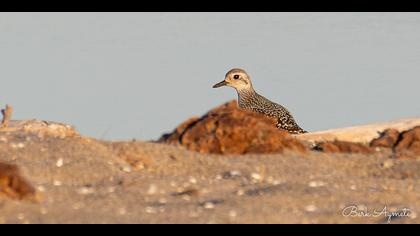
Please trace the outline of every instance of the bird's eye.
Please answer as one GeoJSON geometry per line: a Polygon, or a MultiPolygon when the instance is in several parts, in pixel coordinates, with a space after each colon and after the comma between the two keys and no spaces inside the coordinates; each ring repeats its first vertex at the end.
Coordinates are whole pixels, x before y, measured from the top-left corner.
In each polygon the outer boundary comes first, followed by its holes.
{"type": "Polygon", "coordinates": [[[236,74],[236,76],[235,74],[233,78],[235,79],[239,79],[239,75],[236,74]]]}

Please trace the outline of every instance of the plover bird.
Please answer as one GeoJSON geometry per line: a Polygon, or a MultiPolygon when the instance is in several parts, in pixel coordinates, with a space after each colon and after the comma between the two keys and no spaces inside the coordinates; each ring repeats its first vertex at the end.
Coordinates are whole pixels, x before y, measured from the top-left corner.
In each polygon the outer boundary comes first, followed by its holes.
{"type": "Polygon", "coordinates": [[[229,86],[235,88],[238,94],[238,104],[240,109],[245,109],[264,114],[267,116],[277,118],[277,126],[279,129],[283,129],[293,134],[307,133],[307,131],[303,130],[295,121],[293,117],[289,111],[284,107],[278,104],[271,101],[255,92],[251,82],[250,76],[242,69],[236,69],[238,68],[230,70],[225,76],[225,80],[214,85],[213,88],[216,88],[224,86],[229,86]]]}

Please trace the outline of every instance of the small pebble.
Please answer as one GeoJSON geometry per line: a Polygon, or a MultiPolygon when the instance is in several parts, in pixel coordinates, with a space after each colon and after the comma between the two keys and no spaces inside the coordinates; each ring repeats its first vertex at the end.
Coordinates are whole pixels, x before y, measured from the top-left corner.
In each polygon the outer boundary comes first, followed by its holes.
{"type": "Polygon", "coordinates": [[[186,201],[190,201],[191,199],[191,197],[187,195],[183,195],[182,198],[182,199],[186,201]]]}
{"type": "Polygon", "coordinates": [[[125,208],[119,208],[118,210],[118,214],[123,215],[125,215],[127,212],[125,208]]]}
{"type": "Polygon", "coordinates": [[[22,143],[16,143],[18,144],[14,143],[11,143],[10,146],[14,149],[21,149],[25,147],[26,146],[22,143]]]}
{"type": "Polygon", "coordinates": [[[48,212],[46,208],[42,208],[41,207],[40,212],[42,215],[46,215],[48,212]]]}
{"type": "Polygon", "coordinates": [[[233,210],[229,211],[229,216],[232,217],[232,218],[237,216],[237,212],[233,210]]]}
{"type": "Polygon", "coordinates": [[[148,195],[152,195],[156,194],[158,189],[156,185],[152,184],[151,184],[148,189],[147,193],[148,195]]]}
{"type": "Polygon", "coordinates": [[[262,178],[260,174],[256,173],[252,173],[251,176],[251,178],[257,181],[260,181],[262,178]]]}
{"type": "Polygon", "coordinates": [[[54,180],[53,185],[56,186],[61,186],[62,184],[62,182],[58,180],[54,180]]]}
{"type": "Polygon", "coordinates": [[[216,175],[215,179],[218,180],[219,180],[223,179],[222,175],[216,175]]]}
{"type": "Polygon", "coordinates": [[[168,201],[164,198],[161,198],[157,201],[161,204],[166,204],[167,202],[168,201]]]}
{"type": "Polygon", "coordinates": [[[45,192],[46,190],[47,189],[43,186],[37,186],[36,189],[37,187],[37,191],[41,192],[45,192]]]}
{"type": "Polygon", "coordinates": [[[133,169],[129,166],[125,166],[121,169],[125,172],[130,173],[132,170],[133,169]]]}
{"type": "Polygon", "coordinates": [[[273,180],[272,184],[276,186],[277,185],[279,185],[285,182],[281,180],[273,180]]]}
{"type": "Polygon", "coordinates": [[[239,196],[243,196],[245,193],[246,192],[242,189],[240,189],[235,193],[239,196]]]}
{"type": "Polygon", "coordinates": [[[17,216],[17,217],[19,220],[23,220],[25,217],[23,213],[19,213],[17,216]]]}
{"type": "Polygon", "coordinates": [[[157,213],[157,212],[156,208],[152,207],[146,207],[145,210],[146,213],[153,214],[157,213]]]}
{"type": "Polygon", "coordinates": [[[309,182],[308,186],[311,187],[315,188],[317,187],[321,187],[326,185],[326,183],[321,181],[313,181],[309,182]]]}
{"type": "Polygon", "coordinates": [[[215,205],[211,202],[205,202],[203,206],[205,209],[214,209],[215,207],[215,205]]]}
{"type": "Polygon", "coordinates": [[[62,167],[64,163],[63,159],[61,158],[59,158],[56,163],[57,168],[58,167],[62,167]]]}
{"type": "Polygon", "coordinates": [[[232,170],[234,171],[229,171],[224,173],[223,176],[224,179],[226,179],[238,177],[242,176],[241,172],[236,170],[232,170]]]}
{"type": "Polygon", "coordinates": [[[93,188],[85,187],[81,187],[83,188],[79,188],[78,191],[79,194],[85,195],[94,193],[94,189],[93,188]]]}
{"type": "Polygon", "coordinates": [[[382,163],[382,167],[385,169],[388,169],[394,166],[394,161],[390,160],[387,160],[382,163]]]}
{"type": "Polygon", "coordinates": [[[196,197],[200,194],[200,190],[193,188],[190,188],[186,189],[181,189],[174,195],[181,196],[196,197]]]}
{"type": "Polygon", "coordinates": [[[306,211],[309,212],[313,212],[317,210],[317,207],[314,205],[307,205],[305,208],[306,211]]]}
{"type": "Polygon", "coordinates": [[[196,184],[197,182],[196,178],[192,177],[189,177],[189,182],[193,184],[196,184]]]}

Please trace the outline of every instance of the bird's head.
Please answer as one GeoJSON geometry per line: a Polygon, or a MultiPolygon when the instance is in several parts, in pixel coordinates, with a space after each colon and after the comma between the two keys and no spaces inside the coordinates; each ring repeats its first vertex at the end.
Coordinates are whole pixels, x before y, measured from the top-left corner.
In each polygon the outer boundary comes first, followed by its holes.
{"type": "Polygon", "coordinates": [[[235,68],[227,72],[224,80],[214,85],[213,88],[216,88],[224,86],[229,86],[234,88],[237,90],[242,90],[251,89],[252,87],[251,80],[248,74],[242,69],[235,68]]]}

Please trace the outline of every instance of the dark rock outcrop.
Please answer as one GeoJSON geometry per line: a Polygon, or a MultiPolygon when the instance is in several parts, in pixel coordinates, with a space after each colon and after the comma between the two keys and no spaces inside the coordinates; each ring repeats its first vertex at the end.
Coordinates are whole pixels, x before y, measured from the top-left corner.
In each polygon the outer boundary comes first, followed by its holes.
{"type": "Polygon", "coordinates": [[[336,141],[328,142],[324,142],[317,145],[314,149],[320,151],[322,151],[328,153],[353,153],[370,154],[374,152],[374,149],[363,144],[359,143],[343,141],[339,141],[337,139],[336,141]]]}
{"type": "Polygon", "coordinates": [[[386,129],[380,136],[380,137],[375,139],[371,141],[370,146],[373,147],[378,147],[393,148],[394,146],[397,142],[399,138],[400,134],[400,133],[398,130],[394,129],[386,129]]]}
{"type": "Polygon", "coordinates": [[[401,133],[400,136],[398,143],[395,145],[395,149],[397,152],[406,151],[413,152],[411,153],[416,154],[420,156],[420,126],[414,128],[407,131],[401,133]]]}
{"type": "Polygon", "coordinates": [[[23,198],[35,199],[35,189],[20,175],[19,170],[17,166],[8,164],[0,163],[0,195],[5,195],[11,198],[16,199],[25,199],[23,198]]]}
{"type": "Polygon", "coordinates": [[[374,140],[369,144],[373,147],[384,147],[391,148],[394,152],[397,158],[420,158],[420,125],[409,130],[403,132],[399,132],[396,130],[387,130],[381,134],[381,136],[377,139],[374,140]]]}
{"type": "Polygon", "coordinates": [[[276,126],[276,120],[257,113],[240,109],[237,106],[237,102],[234,100],[210,111],[201,118],[195,117],[191,118],[180,125],[171,133],[163,135],[159,140],[159,142],[181,145],[191,150],[203,153],[230,154],[263,153],[278,153],[288,149],[305,153],[306,149],[302,143],[295,139],[286,131],[279,130],[276,126]]]}
{"type": "Polygon", "coordinates": [[[395,155],[396,158],[416,158],[420,157],[420,126],[418,126],[413,128],[406,131],[400,132],[396,129],[388,129],[381,133],[379,137],[371,141],[369,145],[361,143],[342,141],[335,141],[321,142],[315,146],[314,150],[323,151],[329,153],[355,153],[370,154],[374,152],[376,148],[380,148],[391,149],[395,155]]]}

